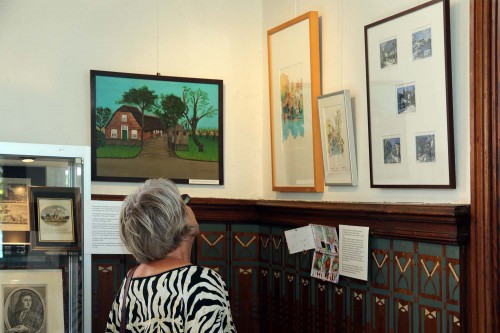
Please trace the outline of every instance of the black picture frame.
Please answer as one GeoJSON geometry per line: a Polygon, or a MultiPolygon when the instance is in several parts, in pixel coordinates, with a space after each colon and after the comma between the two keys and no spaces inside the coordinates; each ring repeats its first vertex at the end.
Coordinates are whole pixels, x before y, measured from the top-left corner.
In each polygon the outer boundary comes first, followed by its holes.
{"type": "Polygon", "coordinates": [[[79,188],[73,187],[32,187],[29,188],[30,205],[31,227],[31,251],[79,251],[81,247],[81,198],[79,188]]]}
{"type": "Polygon", "coordinates": [[[449,0],[434,0],[365,26],[365,48],[370,169],[370,184],[372,188],[456,188],[453,118],[453,107],[451,79],[450,12],[449,0]]]}
{"type": "Polygon", "coordinates": [[[141,182],[150,178],[167,178],[179,184],[224,185],[223,152],[223,80],[137,74],[90,70],[91,90],[91,164],[91,177],[92,181],[141,182]]]}

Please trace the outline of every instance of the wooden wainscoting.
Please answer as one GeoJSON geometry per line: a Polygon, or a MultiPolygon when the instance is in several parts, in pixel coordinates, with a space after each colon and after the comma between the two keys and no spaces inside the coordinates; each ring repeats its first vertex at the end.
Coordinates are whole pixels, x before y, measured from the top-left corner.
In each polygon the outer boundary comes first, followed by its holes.
{"type": "MultiPolygon", "coordinates": [[[[194,260],[197,264],[214,268],[224,279],[229,289],[233,316],[239,332],[365,332],[426,331],[439,332],[444,328],[451,332],[463,332],[465,327],[465,308],[463,283],[459,278],[464,275],[464,246],[467,242],[470,216],[468,205],[349,204],[343,203],[219,199],[193,198],[190,204],[200,224],[200,234],[195,245],[194,260]],[[341,224],[370,226],[370,261],[368,281],[342,278],[337,285],[310,278],[311,251],[292,255],[288,253],[284,231],[311,223],[335,226],[341,224]]],[[[108,312],[111,300],[100,299],[105,294],[93,293],[94,319],[101,322],[108,312]]],[[[95,269],[93,276],[93,290],[100,290],[101,283],[110,289],[118,289],[111,282],[119,283],[124,276],[109,278],[95,269]]],[[[92,196],[96,200],[120,200],[124,197],[92,196]]],[[[103,258],[95,257],[102,264],[103,258]]]]}

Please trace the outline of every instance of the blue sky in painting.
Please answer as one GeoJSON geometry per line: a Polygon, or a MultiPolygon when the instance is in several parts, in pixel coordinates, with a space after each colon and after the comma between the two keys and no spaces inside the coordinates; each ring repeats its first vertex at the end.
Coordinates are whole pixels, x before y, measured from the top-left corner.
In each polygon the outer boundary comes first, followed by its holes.
{"type": "MultiPolygon", "coordinates": [[[[123,93],[127,91],[131,88],[140,88],[146,85],[150,90],[154,90],[159,97],[162,94],[173,94],[182,98],[182,92],[184,85],[194,90],[200,89],[208,92],[209,103],[216,108],[218,108],[218,85],[214,84],[164,81],[159,81],[143,79],[115,77],[102,76],[96,75],[96,107],[109,107],[113,113],[123,104],[117,103],[122,97],[123,93]]],[[[199,123],[198,128],[218,128],[218,116],[211,118],[203,118],[199,123]]],[[[146,114],[153,114],[146,112],[146,114]]]]}

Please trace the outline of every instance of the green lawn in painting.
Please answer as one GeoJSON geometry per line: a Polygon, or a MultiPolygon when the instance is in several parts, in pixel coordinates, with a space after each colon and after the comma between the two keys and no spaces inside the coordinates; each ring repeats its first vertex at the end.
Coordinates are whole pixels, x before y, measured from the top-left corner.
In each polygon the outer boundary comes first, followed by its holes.
{"type": "Polygon", "coordinates": [[[97,149],[96,154],[96,158],[133,158],[137,156],[141,150],[141,146],[106,146],[97,149]]]}
{"type": "Polygon", "coordinates": [[[177,150],[176,154],[179,158],[193,160],[203,161],[218,162],[219,153],[218,148],[218,137],[200,137],[199,140],[204,146],[204,152],[198,152],[198,148],[190,136],[188,141],[189,148],[187,151],[177,150]]]}

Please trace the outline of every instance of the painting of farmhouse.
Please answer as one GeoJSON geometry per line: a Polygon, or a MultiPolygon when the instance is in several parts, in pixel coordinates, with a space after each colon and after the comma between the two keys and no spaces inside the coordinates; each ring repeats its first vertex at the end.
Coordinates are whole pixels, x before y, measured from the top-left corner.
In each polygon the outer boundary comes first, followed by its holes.
{"type": "Polygon", "coordinates": [[[91,71],[92,117],[92,180],[111,181],[138,182],[150,178],[168,178],[178,183],[223,185],[222,80],[184,78],[96,71],[91,71]]]}

